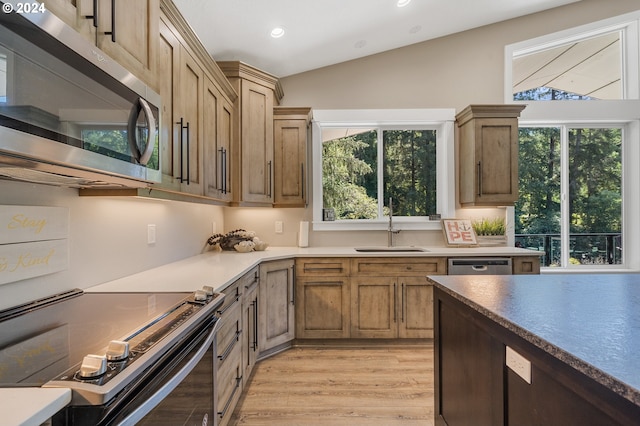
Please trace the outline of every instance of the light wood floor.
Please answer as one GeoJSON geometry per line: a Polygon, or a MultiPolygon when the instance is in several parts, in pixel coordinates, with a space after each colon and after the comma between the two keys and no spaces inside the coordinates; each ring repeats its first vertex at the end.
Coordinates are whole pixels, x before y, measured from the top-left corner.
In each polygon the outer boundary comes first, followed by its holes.
{"type": "Polygon", "coordinates": [[[407,426],[414,425],[433,426],[433,345],[413,347],[355,348],[299,347],[291,349],[259,362],[256,366],[250,382],[237,407],[230,425],[276,425],[280,426],[349,425],[385,426],[400,425],[407,426]]]}

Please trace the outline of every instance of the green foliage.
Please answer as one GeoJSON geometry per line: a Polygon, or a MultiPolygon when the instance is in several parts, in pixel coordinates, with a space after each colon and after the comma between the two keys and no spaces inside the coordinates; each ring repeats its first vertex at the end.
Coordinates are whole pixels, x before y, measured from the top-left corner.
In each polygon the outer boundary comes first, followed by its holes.
{"type": "Polygon", "coordinates": [[[375,144],[373,148],[369,143],[357,139],[353,136],[330,140],[323,143],[323,155],[322,159],[323,175],[323,204],[325,208],[333,208],[337,219],[373,219],[377,217],[377,201],[368,194],[363,184],[367,175],[375,174],[372,166],[361,158],[370,154],[371,148],[375,153],[375,144]]]}
{"type": "Polygon", "coordinates": [[[394,200],[394,214],[401,216],[427,216],[436,212],[436,132],[432,130],[387,130],[383,132],[384,152],[384,197],[386,201],[391,196],[394,200]]]}
{"type": "Polygon", "coordinates": [[[505,221],[504,218],[497,217],[495,218],[485,218],[477,220],[472,221],[472,226],[476,234],[480,236],[500,235],[504,235],[506,231],[505,221]]]}
{"type": "MultiPolygon", "coordinates": [[[[354,135],[323,142],[323,200],[325,208],[334,208],[337,219],[374,219],[378,217],[378,152],[377,147],[378,131],[374,129],[354,135]]],[[[383,194],[385,205],[389,197],[394,198],[394,214],[400,216],[425,216],[436,212],[436,132],[432,130],[383,130],[383,141],[382,178],[384,183],[383,194]]],[[[384,206],[383,214],[389,214],[384,206]]]]}

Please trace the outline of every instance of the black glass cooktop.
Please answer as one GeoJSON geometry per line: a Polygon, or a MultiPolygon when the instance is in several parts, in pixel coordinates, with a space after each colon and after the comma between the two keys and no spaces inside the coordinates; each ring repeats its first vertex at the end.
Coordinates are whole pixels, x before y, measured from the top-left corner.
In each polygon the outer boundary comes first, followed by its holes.
{"type": "Polygon", "coordinates": [[[84,355],[103,353],[111,340],[120,340],[131,335],[142,326],[156,319],[181,302],[190,297],[191,293],[81,293],[53,303],[22,307],[21,312],[11,312],[10,318],[0,321],[0,387],[15,386],[40,386],[82,361],[84,355]]]}

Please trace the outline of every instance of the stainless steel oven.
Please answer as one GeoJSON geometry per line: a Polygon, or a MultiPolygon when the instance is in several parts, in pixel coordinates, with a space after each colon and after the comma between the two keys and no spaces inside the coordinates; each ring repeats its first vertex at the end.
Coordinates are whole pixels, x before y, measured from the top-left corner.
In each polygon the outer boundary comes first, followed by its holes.
{"type": "Polygon", "coordinates": [[[44,8],[35,13],[20,13],[21,2],[0,1],[3,11],[0,15],[0,175],[16,179],[56,183],[79,187],[96,186],[121,186],[142,187],[161,180],[159,145],[160,96],[77,32],[44,8]]]}
{"type": "Polygon", "coordinates": [[[215,313],[225,297],[206,287],[194,293],[87,293],[77,290],[0,312],[0,366],[0,387],[40,386],[45,387],[64,387],[72,389],[72,402],[52,418],[52,425],[59,425],[206,425],[215,423],[215,377],[214,373],[218,319],[215,313]]]}

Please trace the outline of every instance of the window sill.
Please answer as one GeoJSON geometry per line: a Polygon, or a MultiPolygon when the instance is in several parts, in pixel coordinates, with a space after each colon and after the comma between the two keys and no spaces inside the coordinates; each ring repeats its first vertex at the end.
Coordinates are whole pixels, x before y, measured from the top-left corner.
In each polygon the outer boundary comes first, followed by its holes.
{"type": "MultiPolygon", "coordinates": [[[[387,231],[389,225],[388,221],[313,221],[313,231],[387,231]]],[[[403,221],[399,219],[394,219],[393,224],[394,229],[400,230],[429,231],[442,231],[441,221],[403,221]]]]}

